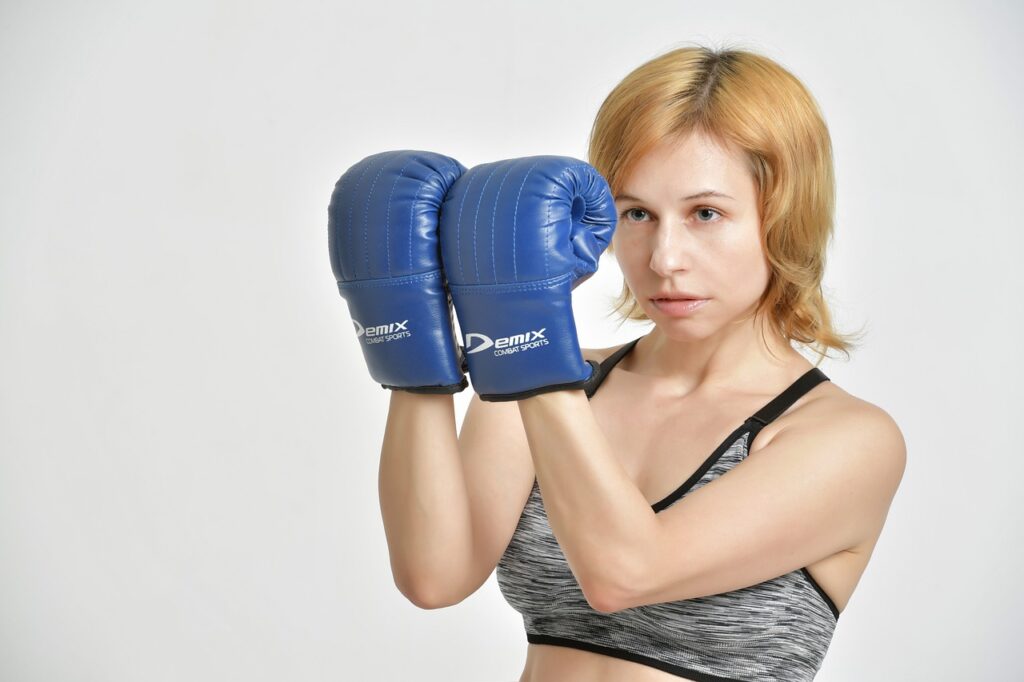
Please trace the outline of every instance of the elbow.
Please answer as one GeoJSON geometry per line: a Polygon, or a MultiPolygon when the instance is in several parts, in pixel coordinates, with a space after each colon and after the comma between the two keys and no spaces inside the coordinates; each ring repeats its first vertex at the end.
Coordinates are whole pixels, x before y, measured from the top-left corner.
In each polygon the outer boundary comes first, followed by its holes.
{"type": "Polygon", "coordinates": [[[603,553],[590,559],[579,573],[579,584],[589,605],[596,611],[609,614],[635,607],[644,603],[643,596],[649,592],[654,567],[649,557],[653,555],[644,548],[664,546],[654,537],[657,530],[656,524],[651,531],[639,533],[628,545],[603,546],[603,553]]]}
{"type": "Polygon", "coordinates": [[[416,584],[399,584],[396,580],[396,586],[404,597],[417,607],[426,610],[431,610],[449,607],[461,602],[462,598],[454,598],[442,591],[428,585],[416,584]]]}
{"type": "Polygon", "coordinates": [[[581,589],[589,606],[596,611],[606,614],[610,614],[628,608],[628,597],[622,588],[605,582],[588,581],[585,585],[581,583],[581,589]]]}
{"type": "Polygon", "coordinates": [[[438,599],[429,594],[425,595],[420,593],[403,593],[410,602],[421,609],[428,610],[432,610],[444,608],[452,605],[444,600],[438,599]]]}
{"type": "Polygon", "coordinates": [[[627,561],[624,554],[620,553],[601,562],[605,570],[589,574],[584,580],[580,580],[580,586],[589,605],[597,611],[608,614],[635,607],[643,603],[642,596],[649,585],[650,572],[649,567],[638,561],[627,561]]]}
{"type": "Polygon", "coordinates": [[[584,593],[587,602],[591,608],[598,612],[605,614],[611,614],[621,610],[617,602],[612,599],[604,593],[594,593],[593,591],[584,593]]]}

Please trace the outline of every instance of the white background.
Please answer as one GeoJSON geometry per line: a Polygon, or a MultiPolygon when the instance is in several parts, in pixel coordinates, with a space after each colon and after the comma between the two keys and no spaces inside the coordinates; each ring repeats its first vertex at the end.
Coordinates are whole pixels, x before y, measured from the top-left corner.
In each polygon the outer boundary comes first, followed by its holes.
{"type": "MultiPolygon", "coordinates": [[[[377,465],[389,394],[370,379],[327,259],[326,207],[337,176],[363,156],[390,148],[428,149],[452,155],[466,165],[539,153],[585,157],[587,135],[603,97],[629,71],[657,54],[689,42],[754,49],[781,62],[806,84],[824,109],[836,152],[839,213],[825,281],[841,331],[868,325],[865,346],[850,360],[821,365],[837,385],[886,409],[904,430],[909,465],[874,557],[842,618],[818,680],[1021,680],[1021,444],[1021,325],[1022,57],[1020,5],[1008,2],[406,2],[17,2],[0,7],[0,678],[6,681],[455,680],[510,682],[519,678],[527,648],[521,618],[502,599],[493,576],[476,594],[451,609],[420,611],[393,587],[377,498],[377,465]]],[[[615,325],[606,308],[622,282],[613,258],[573,299],[583,346],[604,347],[636,338],[647,327],[615,325]]],[[[456,401],[460,422],[469,391],[456,401]]]]}

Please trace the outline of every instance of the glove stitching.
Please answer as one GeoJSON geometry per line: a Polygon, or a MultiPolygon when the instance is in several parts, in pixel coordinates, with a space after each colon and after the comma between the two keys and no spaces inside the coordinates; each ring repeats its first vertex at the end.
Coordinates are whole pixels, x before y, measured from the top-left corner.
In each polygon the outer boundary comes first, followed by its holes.
{"type": "MultiPolygon", "coordinates": [[[[546,206],[545,235],[544,264],[545,262],[545,276],[549,276],[549,272],[548,255],[550,248],[549,244],[551,231],[550,227],[551,225],[551,206],[552,202],[550,200],[546,202],[546,206]]],[[[571,227],[571,220],[570,222],[570,229],[571,227]]]]}
{"type": "Polygon", "coordinates": [[[439,269],[424,273],[419,273],[405,276],[389,278],[380,278],[348,281],[338,283],[340,287],[347,289],[364,288],[385,288],[434,279],[439,278],[443,272],[439,269]]]}
{"type": "Polygon", "coordinates": [[[486,188],[494,174],[496,168],[491,168],[483,187],[480,191],[480,193],[477,205],[477,210],[473,222],[474,226],[473,233],[473,248],[474,262],[476,277],[476,282],[480,282],[479,262],[478,258],[477,243],[480,209],[486,188]]]}
{"type": "MultiPolygon", "coordinates": [[[[352,213],[355,202],[349,202],[348,216],[346,226],[346,247],[350,246],[353,232],[352,225],[352,213]]],[[[350,279],[354,280],[356,277],[357,269],[353,263],[349,262],[352,271],[351,278],[345,278],[344,267],[342,267],[342,278],[348,281],[350,279]]],[[[364,165],[361,170],[359,177],[356,182],[357,187],[368,169],[369,165],[364,165]]],[[[346,248],[346,255],[352,253],[351,249],[346,248]]],[[[350,260],[346,258],[342,260],[343,263],[350,260]]]]}
{"type": "MultiPolygon", "coordinates": [[[[404,176],[405,170],[415,159],[409,158],[400,170],[400,175],[396,178],[386,203],[387,207],[385,222],[385,235],[386,253],[387,273],[390,278],[392,275],[390,253],[390,211],[393,197],[398,183],[404,176]]],[[[416,196],[410,207],[409,238],[409,262],[411,267],[412,261],[412,225],[415,208],[424,185],[421,182],[416,196]]]]}
{"type": "Polygon", "coordinates": [[[465,271],[461,248],[461,235],[462,231],[461,224],[466,197],[468,196],[469,188],[475,178],[475,174],[469,173],[467,190],[462,193],[456,225],[456,232],[455,230],[457,260],[461,277],[465,279],[465,271]]]}
{"type": "MultiPolygon", "coordinates": [[[[510,166],[506,171],[497,190],[494,204],[494,208],[492,212],[491,233],[492,249],[491,248],[492,262],[492,274],[497,284],[497,269],[495,257],[496,229],[495,231],[497,209],[501,190],[511,170],[510,166]]],[[[513,224],[513,239],[512,243],[513,249],[513,265],[515,265],[515,242],[514,238],[515,228],[515,221],[513,224]]]]}
{"type": "Polygon", "coordinates": [[[460,285],[450,284],[451,291],[455,294],[462,295],[487,295],[528,291],[534,291],[557,288],[573,277],[572,272],[537,282],[512,283],[488,285],[460,285]]]}
{"type": "MultiPolygon", "coordinates": [[[[515,264],[515,255],[514,247],[517,241],[516,237],[517,229],[517,221],[519,210],[519,206],[523,189],[530,174],[539,162],[535,160],[524,176],[517,195],[513,215],[513,254],[514,266],[515,264]]],[[[514,270],[514,278],[518,280],[518,272],[517,267],[514,270]]]]}
{"type": "Polygon", "coordinates": [[[363,245],[364,263],[365,267],[364,270],[367,275],[371,275],[369,263],[368,232],[368,223],[370,198],[372,198],[374,189],[380,176],[384,169],[383,165],[378,170],[367,196],[366,203],[364,209],[364,227],[363,232],[364,240],[363,245]]]}

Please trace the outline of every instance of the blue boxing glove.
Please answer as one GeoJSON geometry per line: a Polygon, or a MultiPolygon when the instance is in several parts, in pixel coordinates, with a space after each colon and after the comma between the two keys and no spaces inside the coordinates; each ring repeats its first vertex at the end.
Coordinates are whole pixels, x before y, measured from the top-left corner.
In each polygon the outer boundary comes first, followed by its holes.
{"type": "Polygon", "coordinates": [[[442,260],[460,326],[473,389],[486,401],[517,400],[555,390],[582,389],[590,395],[600,365],[582,358],[571,303],[571,291],[597,271],[599,257],[610,241],[616,225],[615,207],[607,182],[590,164],[569,157],[538,156],[483,164],[466,171],[450,189],[442,205],[440,231],[442,260]]]}
{"type": "Polygon", "coordinates": [[[447,290],[439,253],[438,214],[447,191],[467,169],[454,159],[431,152],[402,150],[374,154],[353,165],[336,183],[328,210],[328,238],[331,264],[339,291],[346,301],[371,377],[387,389],[423,393],[456,393],[467,387],[466,362],[456,339],[450,294],[447,290]]]}

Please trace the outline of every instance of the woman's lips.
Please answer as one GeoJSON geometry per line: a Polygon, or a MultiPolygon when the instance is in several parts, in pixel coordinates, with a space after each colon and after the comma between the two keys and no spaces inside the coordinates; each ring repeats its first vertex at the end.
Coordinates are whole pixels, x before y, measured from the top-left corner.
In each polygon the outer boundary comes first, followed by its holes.
{"type": "Polygon", "coordinates": [[[702,307],[709,299],[651,299],[652,303],[662,312],[672,317],[683,317],[691,314],[702,307]]]}

